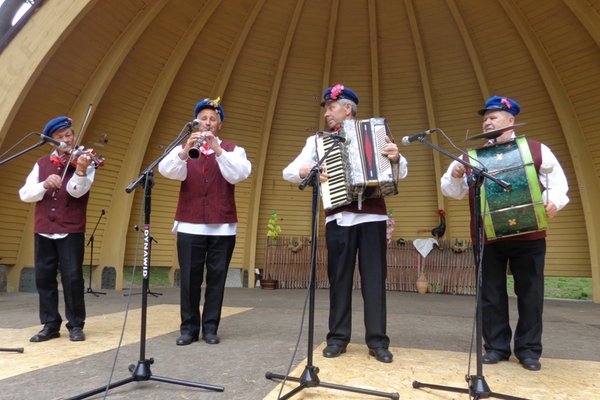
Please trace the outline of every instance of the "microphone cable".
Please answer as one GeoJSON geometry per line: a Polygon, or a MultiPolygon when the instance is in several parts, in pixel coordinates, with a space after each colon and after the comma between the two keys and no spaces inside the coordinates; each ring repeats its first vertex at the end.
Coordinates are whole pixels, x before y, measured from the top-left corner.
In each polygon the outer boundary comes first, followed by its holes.
{"type": "MultiPolygon", "coordinates": [[[[285,385],[293,367],[294,361],[298,353],[303,332],[306,314],[307,307],[310,295],[310,283],[314,278],[312,274],[312,267],[311,272],[309,278],[309,286],[307,290],[302,310],[302,314],[300,320],[300,324],[298,334],[292,355],[286,371],[284,379],[282,379],[278,393],[277,400],[280,400],[285,385]]],[[[314,351],[311,349],[307,349],[307,351],[314,351]]]]}
{"type": "MultiPolygon", "coordinates": [[[[135,245],[135,249],[132,272],[127,294],[128,299],[126,304],[123,322],[119,339],[115,354],[106,385],[106,389],[104,390],[102,399],[105,400],[109,392],[118,359],[123,341],[127,323],[132,297],[134,279],[138,264],[139,251],[142,234],[142,230],[137,230],[135,245]]],[[[144,226],[142,222],[144,218],[144,201],[140,201],[138,226],[144,226]]]]}

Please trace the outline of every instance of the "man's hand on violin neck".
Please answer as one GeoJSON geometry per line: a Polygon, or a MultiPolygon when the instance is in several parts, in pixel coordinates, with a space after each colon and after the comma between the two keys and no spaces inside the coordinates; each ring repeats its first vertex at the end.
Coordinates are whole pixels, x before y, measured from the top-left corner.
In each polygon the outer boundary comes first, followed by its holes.
{"type": "Polygon", "coordinates": [[[86,172],[87,168],[91,163],[92,160],[89,154],[85,153],[80,155],[77,159],[77,165],[76,167],[79,172],[84,173],[86,172]]]}

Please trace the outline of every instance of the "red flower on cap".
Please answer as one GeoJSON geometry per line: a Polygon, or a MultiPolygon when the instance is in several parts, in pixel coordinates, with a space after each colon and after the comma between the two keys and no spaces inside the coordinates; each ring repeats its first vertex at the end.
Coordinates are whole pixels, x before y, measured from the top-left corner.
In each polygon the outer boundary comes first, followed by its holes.
{"type": "Polygon", "coordinates": [[[509,100],[506,98],[501,98],[501,100],[500,100],[503,105],[507,107],[506,108],[510,109],[511,108],[511,104],[509,100]]]}
{"type": "Polygon", "coordinates": [[[341,94],[344,89],[344,86],[341,84],[336,84],[331,88],[330,98],[334,100],[337,100],[338,96],[341,94]]]}

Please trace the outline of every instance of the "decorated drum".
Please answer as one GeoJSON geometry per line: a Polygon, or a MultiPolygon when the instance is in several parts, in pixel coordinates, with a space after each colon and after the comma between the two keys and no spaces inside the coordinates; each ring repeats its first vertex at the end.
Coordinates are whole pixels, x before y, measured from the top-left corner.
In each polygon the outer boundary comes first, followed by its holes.
{"type": "Polygon", "coordinates": [[[490,179],[485,179],[481,189],[481,213],[486,236],[489,240],[544,230],[548,225],[538,177],[529,147],[524,136],[520,136],[510,141],[477,149],[469,150],[469,156],[478,160],[487,170],[489,174],[510,184],[511,190],[507,191],[490,179]]]}

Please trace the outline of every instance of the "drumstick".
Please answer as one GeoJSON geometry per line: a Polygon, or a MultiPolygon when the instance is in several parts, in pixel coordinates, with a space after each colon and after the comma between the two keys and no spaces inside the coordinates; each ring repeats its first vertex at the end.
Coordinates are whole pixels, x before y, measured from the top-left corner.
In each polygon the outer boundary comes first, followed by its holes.
{"type": "Polygon", "coordinates": [[[546,182],[545,188],[546,190],[546,203],[550,202],[549,201],[549,181],[548,174],[549,174],[553,171],[554,165],[550,163],[543,163],[540,167],[540,172],[544,174],[545,174],[546,182]]]}

